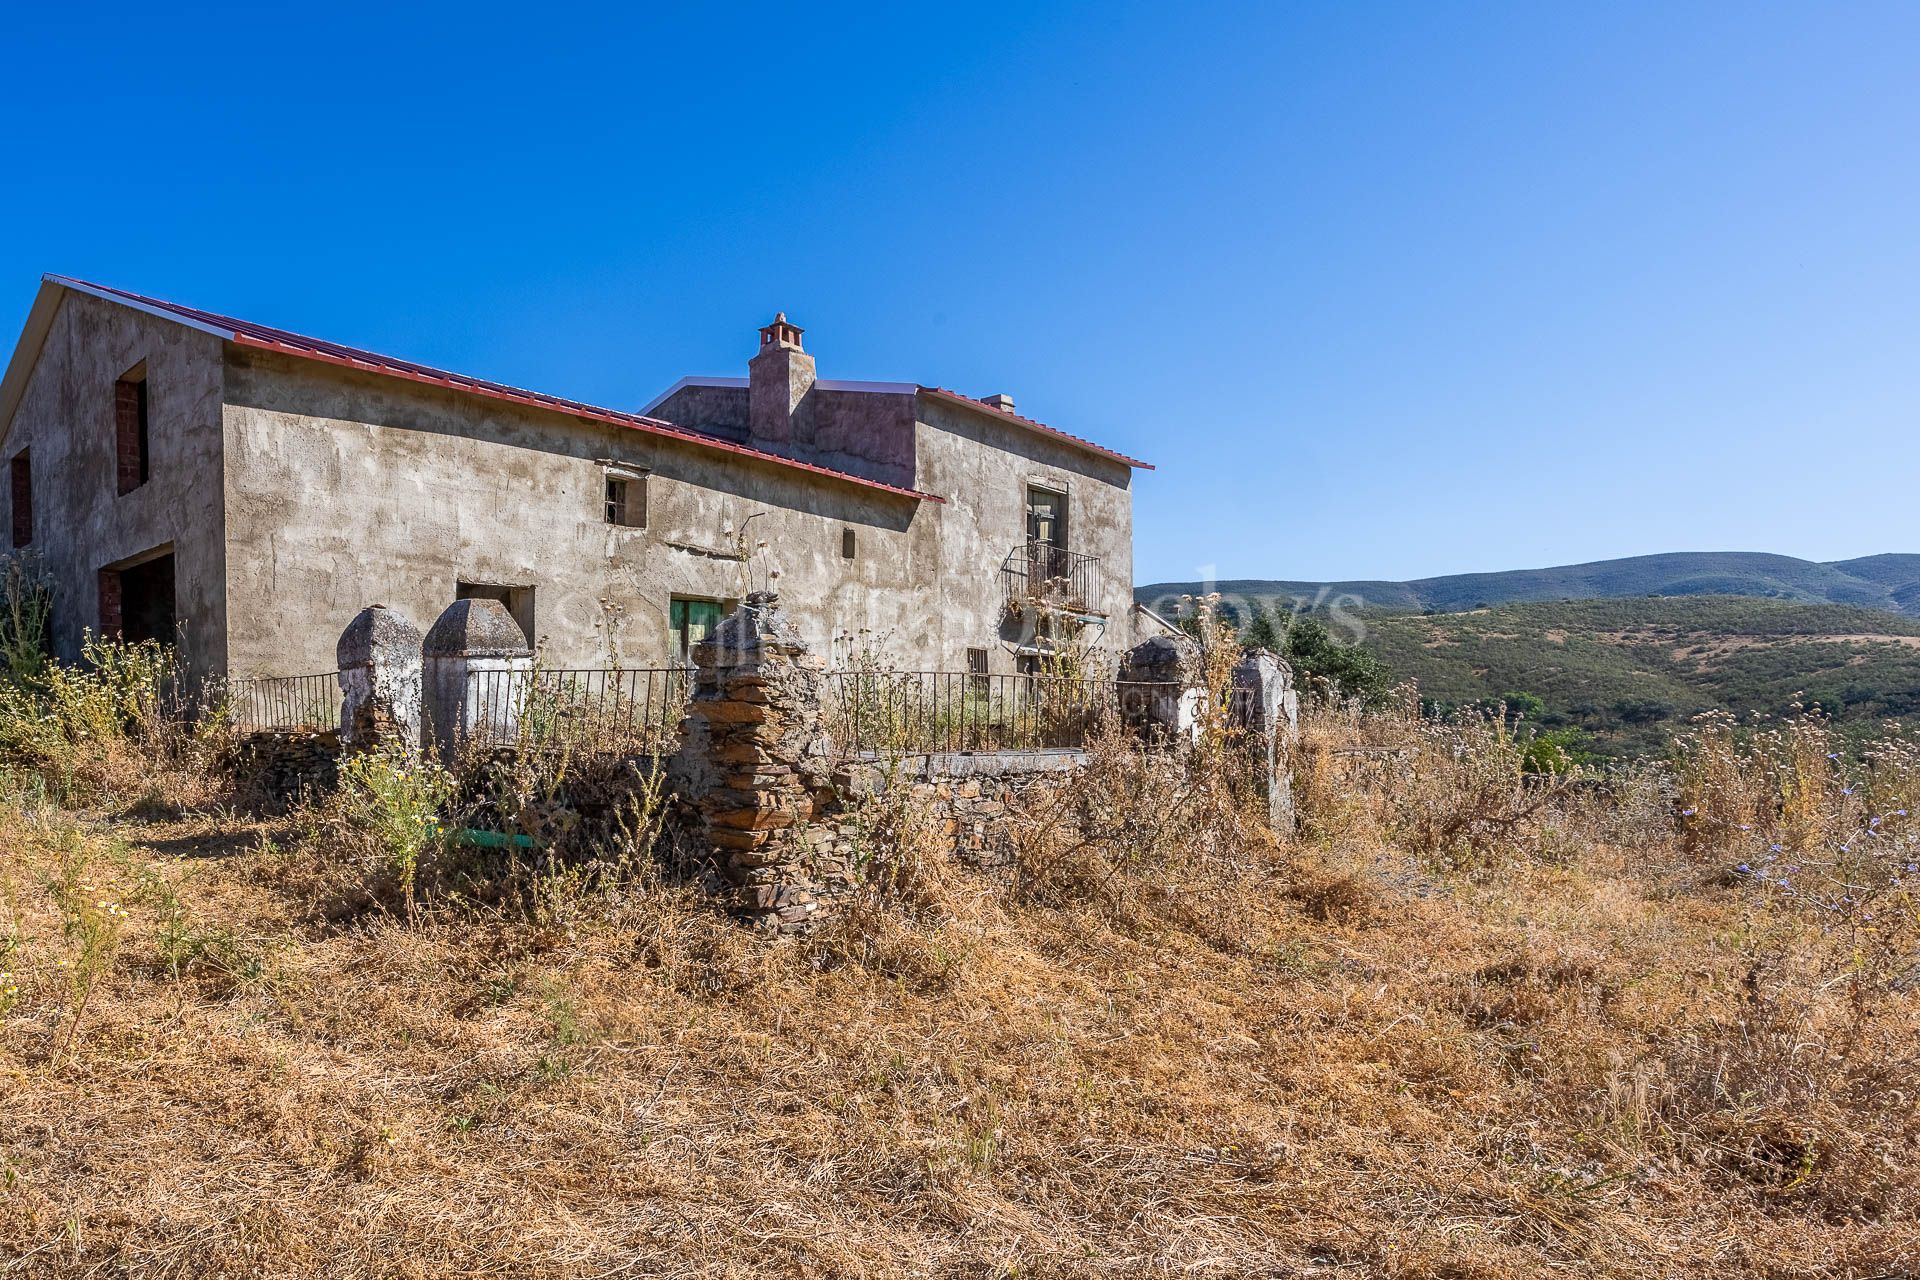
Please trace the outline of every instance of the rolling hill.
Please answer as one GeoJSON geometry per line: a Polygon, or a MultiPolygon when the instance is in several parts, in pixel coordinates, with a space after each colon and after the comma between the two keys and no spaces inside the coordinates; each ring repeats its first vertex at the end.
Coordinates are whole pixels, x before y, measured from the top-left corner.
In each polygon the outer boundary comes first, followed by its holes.
{"type": "Polygon", "coordinates": [[[1409,581],[1346,581],[1234,580],[1211,583],[1155,583],[1136,588],[1136,598],[1150,607],[1163,608],[1183,594],[1217,589],[1230,601],[1278,602],[1290,612],[1299,603],[1310,605],[1345,595],[1359,598],[1358,609],[1449,612],[1515,603],[1639,597],[1748,596],[1812,604],[1856,605],[1920,617],[1920,554],[1884,554],[1825,564],[1774,554],[1742,552],[1681,552],[1537,569],[1452,575],[1409,581]]]}
{"type": "Polygon", "coordinates": [[[1588,733],[1597,749],[1613,755],[1655,750],[1693,714],[1716,709],[1778,717],[1800,704],[1817,704],[1838,721],[1867,730],[1920,713],[1920,623],[1874,608],[1731,597],[1644,598],[1520,604],[1449,614],[1374,613],[1363,616],[1365,647],[1385,661],[1396,679],[1415,681],[1423,697],[1441,704],[1457,704],[1528,692],[1543,700],[1545,727],[1574,726],[1588,733]]]}

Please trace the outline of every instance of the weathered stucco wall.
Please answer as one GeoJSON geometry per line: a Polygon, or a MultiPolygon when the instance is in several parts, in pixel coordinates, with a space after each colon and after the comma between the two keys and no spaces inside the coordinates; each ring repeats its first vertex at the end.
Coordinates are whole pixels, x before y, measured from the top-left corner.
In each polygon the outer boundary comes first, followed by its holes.
{"type": "MultiPolygon", "coordinates": [[[[534,590],[535,638],[552,666],[660,665],[674,659],[668,612],[674,596],[734,603],[779,567],[781,600],[810,643],[837,662],[846,636],[908,669],[964,671],[969,648],[986,649],[991,671],[1012,671],[1021,625],[1008,621],[1001,562],[1025,540],[1026,486],[1038,483],[1067,494],[1070,549],[1099,556],[1108,648],[1126,645],[1131,587],[1130,469],[997,417],[907,392],[815,391],[802,456],[944,496],[946,503],[916,501],[762,461],[549,411],[239,346],[125,306],[72,292],[59,306],[1,454],[31,448],[36,538],[58,590],[55,643],[69,657],[100,616],[98,572],[171,548],[188,660],[239,676],[331,671],[334,639],[362,607],[388,603],[424,630],[467,582],[534,590]],[[150,481],[124,497],[116,494],[114,384],[142,361],[148,374],[150,481]],[[647,473],[644,528],[612,526],[603,518],[607,462],[647,473]],[[725,530],[746,533],[744,560],[725,530]],[[854,532],[854,556],[842,556],[845,531],[854,532]]],[[[688,390],[689,418],[744,409],[744,392],[688,390]]]]}
{"type": "Polygon", "coordinates": [[[927,504],[611,426],[240,348],[229,354],[226,491],[234,674],[297,674],[330,669],[332,637],[366,604],[388,603],[424,627],[454,598],[458,581],[535,587],[536,637],[554,666],[658,665],[670,658],[669,601],[675,595],[735,602],[777,565],[781,598],[810,643],[832,656],[836,638],[850,633],[905,668],[964,670],[968,647],[988,648],[993,671],[1011,670],[1000,563],[1024,539],[1026,483],[1048,483],[1069,493],[1071,542],[1102,557],[1113,644],[1123,643],[1130,589],[1130,470],[978,415],[936,409],[919,427],[920,484],[950,501],[927,504]],[[646,529],[604,523],[604,459],[649,471],[646,529]],[[744,562],[733,558],[724,531],[729,526],[771,546],[744,562]],[[855,530],[855,558],[842,558],[842,530],[855,530]]]}
{"type": "MultiPolygon", "coordinates": [[[[752,441],[757,447],[896,486],[916,488],[915,395],[850,391],[816,385],[806,396],[803,411],[795,416],[792,439],[784,442],[752,441]]],[[[651,415],[735,442],[750,441],[750,395],[746,387],[715,387],[692,384],[677,390],[654,407],[651,415]]]]}
{"type": "Polygon", "coordinates": [[[222,342],[211,335],[78,293],[68,293],[59,307],[0,452],[9,460],[30,447],[34,518],[33,549],[42,559],[55,585],[54,644],[61,657],[76,658],[84,629],[99,626],[98,571],[170,546],[175,559],[175,614],[184,621],[182,645],[189,662],[217,669],[226,659],[225,543],[217,484],[222,464],[222,342]],[[150,471],[147,483],[122,496],[117,492],[115,384],[144,360],[148,390],[150,471]]]}
{"type": "Polygon", "coordinates": [[[907,660],[935,664],[943,630],[922,585],[937,578],[938,534],[931,505],[619,428],[293,359],[235,349],[228,370],[226,494],[235,631],[231,663],[235,674],[294,674],[331,669],[333,638],[362,606],[385,602],[424,627],[454,598],[458,581],[535,586],[536,631],[557,666],[658,665],[668,656],[669,601],[673,594],[734,602],[779,566],[781,594],[810,640],[825,647],[837,632],[865,627],[897,637],[907,660]],[[603,458],[649,470],[646,529],[605,524],[603,458]],[[729,526],[771,546],[744,562],[734,558],[723,530],[729,526]],[[856,530],[856,559],[841,559],[843,528],[856,530]]]}
{"type": "MultiPolygon", "coordinates": [[[[1025,541],[1027,489],[1033,484],[1067,496],[1067,543],[1070,550],[1098,557],[1097,583],[1108,618],[1107,627],[1087,633],[1102,649],[1116,653],[1131,645],[1132,555],[1130,467],[1047,438],[986,410],[974,410],[924,396],[919,398],[919,487],[949,498],[941,547],[941,576],[969,613],[997,612],[1002,590],[999,570],[1008,552],[1025,541]],[[979,593],[985,585],[992,604],[979,593]]],[[[993,669],[1003,670],[1012,660],[996,646],[993,669]]],[[[1016,628],[997,628],[1002,639],[1013,640],[1016,628]]]]}

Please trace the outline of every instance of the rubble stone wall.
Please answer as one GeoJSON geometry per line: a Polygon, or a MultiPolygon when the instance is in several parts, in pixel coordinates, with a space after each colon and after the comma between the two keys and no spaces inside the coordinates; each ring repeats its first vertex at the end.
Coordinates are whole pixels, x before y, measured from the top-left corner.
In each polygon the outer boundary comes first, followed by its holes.
{"type": "MultiPolygon", "coordinates": [[[[897,762],[862,760],[842,764],[835,774],[836,792],[850,804],[894,786],[907,787],[916,803],[928,807],[958,860],[977,869],[999,872],[1011,869],[1015,856],[1014,824],[1019,821],[1019,801],[1034,789],[1069,784],[1072,773],[1086,763],[1085,751],[1063,750],[933,754],[909,757],[897,762]]],[[[836,834],[846,835],[844,824],[836,834]]]]}
{"type": "Polygon", "coordinates": [[[236,799],[243,807],[264,813],[283,814],[304,795],[320,795],[336,788],[342,747],[336,730],[278,729],[254,732],[240,739],[233,752],[232,765],[236,799]]]}

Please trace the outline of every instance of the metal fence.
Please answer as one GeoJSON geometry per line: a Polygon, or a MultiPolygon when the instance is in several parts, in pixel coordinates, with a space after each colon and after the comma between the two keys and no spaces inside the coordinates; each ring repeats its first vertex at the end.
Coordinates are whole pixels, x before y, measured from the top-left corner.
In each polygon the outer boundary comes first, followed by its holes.
{"type": "Polygon", "coordinates": [[[225,697],[235,727],[246,731],[339,727],[342,697],[337,673],[329,672],[304,676],[243,678],[226,682],[225,697]]]}
{"type": "Polygon", "coordinates": [[[636,746],[658,746],[675,733],[693,684],[692,670],[676,668],[628,668],[474,672],[467,677],[463,711],[462,735],[505,740],[578,744],[594,740],[636,746]]]}
{"type": "Polygon", "coordinates": [[[1115,705],[1115,682],[1039,676],[937,672],[836,672],[828,675],[827,728],[839,746],[852,751],[912,753],[1065,748],[1083,745],[1091,728],[1115,705]]]}
{"type": "MultiPolygon", "coordinates": [[[[840,747],[854,752],[901,753],[1038,750],[1082,747],[1101,718],[1119,710],[1137,718],[1152,699],[1179,693],[1171,686],[1049,676],[945,672],[837,671],[826,675],[825,726],[840,747]]],[[[574,743],[602,739],[632,745],[659,746],[674,735],[693,687],[694,671],[678,667],[475,672],[468,677],[460,726],[446,726],[463,737],[574,743]]],[[[341,696],[337,672],[303,676],[231,680],[225,688],[233,724],[244,730],[332,728],[340,724],[341,696]]],[[[1252,707],[1246,690],[1230,694],[1229,720],[1242,725],[1252,707]]]]}

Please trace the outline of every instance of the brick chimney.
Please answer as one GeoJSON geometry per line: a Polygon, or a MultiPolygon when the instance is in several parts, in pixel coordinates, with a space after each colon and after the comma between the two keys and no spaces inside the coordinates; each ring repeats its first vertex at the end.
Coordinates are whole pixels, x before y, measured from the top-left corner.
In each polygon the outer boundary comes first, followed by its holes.
{"type": "Polygon", "coordinates": [[[812,433],[806,398],[816,382],[815,360],[802,349],[802,329],[790,323],[782,312],[769,325],[760,329],[760,348],[749,364],[750,402],[749,421],[751,443],[776,448],[812,444],[812,433]]]}

